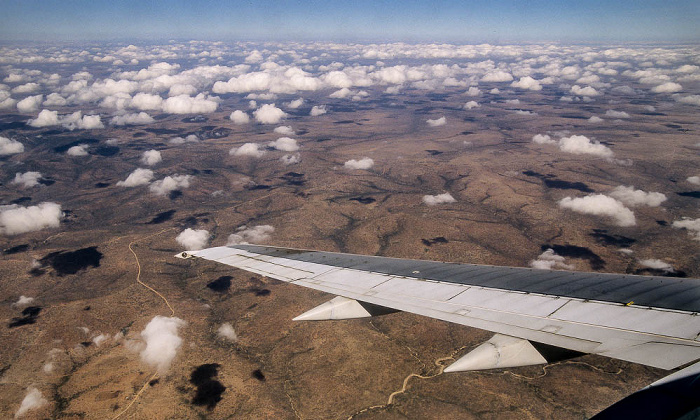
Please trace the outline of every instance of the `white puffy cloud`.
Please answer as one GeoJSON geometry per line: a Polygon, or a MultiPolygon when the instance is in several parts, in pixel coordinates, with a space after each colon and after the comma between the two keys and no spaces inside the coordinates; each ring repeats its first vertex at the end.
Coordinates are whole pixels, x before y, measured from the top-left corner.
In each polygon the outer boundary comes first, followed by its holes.
{"type": "Polygon", "coordinates": [[[188,175],[176,175],[170,176],[166,176],[164,179],[155,181],[149,186],[149,190],[153,193],[157,195],[165,195],[173,191],[183,188],[188,188],[193,177],[194,176],[188,175]]]}
{"type": "Polygon", "coordinates": [[[288,137],[281,137],[276,140],[269,143],[269,146],[281,151],[289,152],[293,152],[299,150],[299,147],[296,140],[288,137]]]}
{"type": "Polygon", "coordinates": [[[656,86],[651,89],[652,92],[659,93],[674,93],[679,92],[683,90],[683,88],[680,84],[672,82],[667,82],[656,86]]]}
{"type": "Polygon", "coordinates": [[[430,119],[426,120],[426,123],[431,127],[436,127],[441,126],[446,124],[446,118],[443,116],[437,119],[430,119]]]}
{"type": "Polygon", "coordinates": [[[277,127],[273,130],[275,133],[284,135],[289,136],[294,135],[295,133],[291,126],[280,126],[278,127],[277,127]]]}
{"type": "Polygon", "coordinates": [[[374,164],[373,159],[366,157],[359,160],[353,159],[349,160],[344,163],[344,167],[348,169],[359,169],[366,170],[371,168],[374,164]]]}
{"type": "Polygon", "coordinates": [[[16,154],[24,152],[24,146],[21,142],[7,138],[7,137],[0,136],[0,156],[8,155],[12,154],[16,154]]]}
{"type": "Polygon", "coordinates": [[[20,93],[18,94],[30,93],[34,92],[39,89],[39,85],[36,83],[32,82],[17,86],[11,90],[14,93],[20,93]]]}
{"type": "Polygon", "coordinates": [[[89,146],[86,144],[80,144],[82,145],[78,145],[70,147],[66,152],[67,155],[76,157],[87,156],[88,154],[87,150],[89,146]]]}
{"type": "Polygon", "coordinates": [[[597,116],[592,116],[587,120],[591,123],[600,123],[604,121],[603,119],[597,116]]]}
{"type": "Polygon", "coordinates": [[[162,157],[161,152],[157,150],[153,149],[146,151],[142,154],[141,161],[144,165],[152,166],[161,162],[162,162],[162,157]]]}
{"type": "MultiPolygon", "coordinates": [[[[130,106],[139,110],[161,110],[163,107],[163,100],[160,95],[149,94],[141,92],[137,94],[132,98],[130,102],[130,106]]],[[[190,97],[187,95],[181,95],[185,97],[190,97]]]]}
{"type": "Polygon", "coordinates": [[[573,135],[569,137],[564,137],[559,140],[559,146],[562,151],[574,154],[588,154],[607,158],[611,158],[613,154],[612,150],[607,147],[596,140],[592,141],[585,136],[579,135],[573,135]]]}
{"type": "Polygon", "coordinates": [[[265,104],[253,112],[255,118],[257,122],[264,124],[278,124],[281,120],[287,116],[287,114],[279,108],[276,107],[275,104],[265,104]]]}
{"type": "Polygon", "coordinates": [[[167,142],[170,144],[178,145],[179,144],[191,143],[195,143],[199,142],[199,138],[194,134],[190,134],[184,138],[182,137],[176,137],[172,138],[167,142]]]}
{"type": "Polygon", "coordinates": [[[667,273],[671,273],[676,272],[672,265],[661,260],[657,259],[645,259],[639,261],[640,265],[656,270],[663,271],[667,273]]]}
{"type": "Polygon", "coordinates": [[[233,327],[232,327],[230,323],[223,323],[217,330],[217,336],[225,340],[232,342],[237,342],[238,338],[233,327]]]}
{"type": "Polygon", "coordinates": [[[27,124],[34,127],[45,127],[49,126],[60,125],[71,130],[78,129],[93,129],[104,128],[104,126],[99,115],[87,115],[83,116],[81,111],[77,111],[71,114],[60,116],[58,115],[57,111],[51,111],[44,109],[38,115],[36,119],[30,119],[27,124]]]}
{"type": "Polygon", "coordinates": [[[202,93],[201,93],[194,97],[191,97],[187,95],[181,95],[170,97],[163,101],[162,108],[163,112],[174,114],[189,114],[196,113],[198,114],[215,112],[218,106],[218,102],[213,97],[209,97],[202,93]]]}
{"type": "Polygon", "coordinates": [[[686,179],[686,181],[692,184],[696,185],[700,185],[700,176],[691,176],[686,179]]]}
{"type": "Polygon", "coordinates": [[[309,114],[311,116],[319,116],[327,113],[327,109],[325,105],[320,105],[322,106],[313,106],[309,114]]]}
{"type": "Polygon", "coordinates": [[[636,220],[633,212],[626,207],[621,202],[614,198],[601,194],[593,194],[580,198],[565,197],[558,202],[559,206],[579,213],[600,216],[605,216],[613,219],[618,226],[628,227],[636,225],[636,220]]]}
{"type": "Polygon", "coordinates": [[[249,244],[257,244],[265,242],[269,240],[271,235],[275,230],[273,226],[269,225],[258,225],[251,228],[244,226],[239,227],[236,233],[229,235],[226,245],[249,244]]]}
{"type": "Polygon", "coordinates": [[[565,258],[562,256],[556,254],[553,249],[549,248],[539,255],[536,260],[530,261],[530,267],[537,269],[544,269],[548,270],[557,269],[572,270],[575,268],[573,266],[565,263],[565,258]]]}
{"type": "Polygon", "coordinates": [[[261,157],[265,154],[265,150],[261,150],[259,144],[255,143],[246,143],[241,146],[237,148],[230,149],[229,154],[235,156],[249,156],[257,158],[261,157]]]}
{"type": "Polygon", "coordinates": [[[482,77],[480,81],[487,82],[508,82],[513,80],[513,76],[509,73],[501,70],[493,70],[482,77]]]}
{"type": "Polygon", "coordinates": [[[32,297],[26,297],[28,296],[21,295],[18,300],[14,303],[11,305],[14,307],[24,307],[28,306],[33,303],[35,299],[32,297]]]}
{"type": "Polygon", "coordinates": [[[469,110],[480,107],[480,105],[475,101],[469,101],[464,105],[464,109],[469,110]]]}
{"type": "Polygon", "coordinates": [[[209,240],[210,236],[209,231],[202,229],[194,229],[188,228],[183,231],[176,237],[176,241],[183,247],[187,250],[199,250],[204,248],[207,244],[209,240]]]}
{"type": "Polygon", "coordinates": [[[31,386],[27,389],[27,393],[21,403],[20,407],[15,414],[15,418],[19,418],[23,416],[29,412],[40,408],[48,403],[48,401],[37,388],[31,386]]]}
{"type": "Polygon", "coordinates": [[[440,204],[451,203],[456,202],[456,199],[450,194],[446,192],[446,193],[435,195],[427,195],[423,196],[422,200],[426,205],[432,206],[440,204]]]}
{"type": "Polygon", "coordinates": [[[29,113],[36,112],[41,104],[43,100],[43,95],[36,95],[34,96],[29,96],[19,101],[16,105],[19,112],[25,113],[29,113]]]}
{"type": "Polygon", "coordinates": [[[613,118],[629,118],[630,116],[627,112],[623,111],[610,110],[606,110],[605,116],[613,118]]]}
{"type": "Polygon", "coordinates": [[[14,235],[49,228],[58,227],[63,216],[60,205],[52,202],[44,202],[34,206],[25,207],[17,205],[12,205],[0,206],[0,234],[7,235],[14,235]]]}
{"type": "Polygon", "coordinates": [[[292,109],[296,109],[303,105],[304,101],[304,99],[302,98],[298,98],[298,99],[290,101],[291,102],[287,103],[287,107],[292,109]]]}
{"type": "Polygon", "coordinates": [[[133,187],[137,186],[146,185],[150,183],[154,176],[153,171],[149,169],[137,168],[123,181],[120,181],[116,183],[117,186],[128,187],[133,187]]]}
{"type": "Polygon", "coordinates": [[[52,111],[44,109],[38,115],[36,119],[30,119],[27,124],[34,127],[44,127],[56,125],[60,125],[57,111],[52,111]]]}
{"type": "Polygon", "coordinates": [[[682,220],[674,221],[671,227],[682,229],[687,229],[690,236],[695,240],[700,241],[700,218],[695,219],[687,218],[683,218],[682,220]]]}
{"type": "Polygon", "coordinates": [[[465,93],[466,95],[472,97],[480,96],[482,93],[482,91],[478,88],[474,86],[471,86],[465,93]]]}
{"type": "Polygon", "coordinates": [[[700,106],[700,95],[689,95],[684,97],[678,96],[675,97],[675,100],[681,103],[693,105],[698,106],[700,106]]]}
{"type": "Polygon", "coordinates": [[[167,371],[176,355],[178,350],[182,343],[182,339],[178,335],[179,329],[186,326],[186,322],[176,317],[166,317],[158,315],[153,318],[140,333],[146,345],[140,353],[142,361],[156,368],[159,373],[163,374],[167,371]]]}
{"type": "Polygon", "coordinates": [[[33,171],[29,171],[24,173],[16,173],[15,177],[12,182],[14,184],[21,184],[25,188],[30,188],[39,185],[39,181],[42,177],[40,172],[33,171]]]}
{"type": "Polygon", "coordinates": [[[570,92],[575,95],[589,97],[598,96],[602,93],[599,92],[594,88],[590,86],[582,87],[578,85],[575,85],[570,88],[570,92]]]}
{"type": "Polygon", "coordinates": [[[300,163],[301,159],[301,157],[299,153],[295,153],[297,154],[286,154],[281,157],[280,160],[285,166],[296,164],[300,163]]]}
{"type": "Polygon", "coordinates": [[[644,205],[652,207],[659,207],[667,198],[664,194],[657,192],[645,192],[641,190],[636,190],[631,186],[627,187],[622,185],[615,188],[609,195],[614,198],[629,206],[637,206],[644,205]]]}
{"type": "Polygon", "coordinates": [[[138,125],[149,124],[155,121],[148,113],[144,112],[140,112],[138,113],[129,113],[113,117],[110,123],[117,126],[130,125],[138,125]]]}
{"type": "Polygon", "coordinates": [[[540,144],[555,144],[558,142],[557,141],[553,139],[548,135],[544,134],[537,134],[533,136],[532,141],[533,143],[540,144]]]}
{"type": "Polygon", "coordinates": [[[229,117],[232,122],[237,125],[247,124],[250,120],[249,115],[245,112],[240,110],[236,110],[231,113],[229,117]]]}
{"type": "Polygon", "coordinates": [[[538,91],[542,90],[542,87],[539,81],[536,80],[529,76],[526,76],[521,78],[516,82],[511,83],[511,86],[514,87],[527,90],[538,91]]]}

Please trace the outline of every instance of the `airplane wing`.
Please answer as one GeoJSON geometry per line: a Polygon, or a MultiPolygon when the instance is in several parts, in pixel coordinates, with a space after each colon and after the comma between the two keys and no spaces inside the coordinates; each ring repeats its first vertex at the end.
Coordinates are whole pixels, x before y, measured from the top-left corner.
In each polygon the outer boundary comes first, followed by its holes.
{"type": "MultiPolygon", "coordinates": [[[[333,294],[337,297],[299,316],[295,320],[349,319],[394,311],[404,311],[494,332],[495,336],[446,368],[445,372],[509,367],[548,363],[552,350],[567,349],[575,352],[595,354],[669,370],[689,366],[667,377],[672,384],[691,384],[696,391],[700,379],[700,279],[662,277],[562,271],[411,260],[253,245],[237,245],[212,248],[178,254],[182,258],[196,257],[218,262],[271,278],[333,294]]],[[[668,393],[669,386],[663,380],[621,401],[626,401],[649,400],[648,395],[668,393]]],[[[692,409],[700,404],[694,390],[686,403],[692,409]]]]}
{"type": "MultiPolygon", "coordinates": [[[[665,369],[673,369],[700,359],[700,279],[678,278],[545,270],[450,263],[292,249],[253,245],[237,245],[212,248],[186,253],[192,256],[214,261],[279,280],[319,290],[368,304],[409,312],[490,331],[500,334],[585,353],[591,353],[665,369]]],[[[343,315],[325,314],[323,310],[333,305],[327,305],[302,319],[341,319],[343,315]]],[[[332,307],[339,314],[342,308],[332,307]]]]}

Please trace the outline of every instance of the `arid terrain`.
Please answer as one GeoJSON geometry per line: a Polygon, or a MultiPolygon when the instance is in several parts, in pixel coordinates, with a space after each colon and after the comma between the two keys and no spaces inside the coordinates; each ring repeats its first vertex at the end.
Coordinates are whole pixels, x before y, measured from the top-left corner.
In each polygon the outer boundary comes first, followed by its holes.
{"type": "Polygon", "coordinates": [[[480,372],[440,374],[438,362],[445,365],[489,338],[490,333],[402,312],[358,321],[292,322],[293,317],[334,297],[204,261],[174,259],[183,248],[243,242],[394,257],[513,266],[538,265],[584,271],[700,277],[700,118],[700,60],[697,47],[515,47],[465,53],[456,46],[348,46],[173,44],[160,46],[3,46],[1,74],[8,100],[0,111],[0,182],[0,319],[0,418],[14,417],[31,388],[41,393],[24,418],[237,418],[366,419],[375,418],[584,419],[668,373],[661,370],[591,355],[551,365],[480,372]],[[172,320],[171,334],[155,344],[144,332],[157,315],[172,320]],[[60,204],[54,224],[39,203],[60,204]],[[207,232],[192,243],[182,232],[207,232]],[[156,362],[143,355],[152,344],[156,362]],[[22,143],[23,151],[11,150],[12,141],[22,143]],[[150,169],[131,179],[137,168],[150,169]]]}

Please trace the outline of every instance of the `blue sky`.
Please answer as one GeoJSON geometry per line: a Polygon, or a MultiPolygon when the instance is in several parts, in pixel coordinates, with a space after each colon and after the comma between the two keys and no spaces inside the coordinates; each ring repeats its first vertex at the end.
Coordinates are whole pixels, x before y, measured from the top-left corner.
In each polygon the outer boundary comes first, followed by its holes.
{"type": "Polygon", "coordinates": [[[545,0],[519,1],[395,1],[391,0],[325,1],[210,1],[84,0],[0,0],[3,12],[0,16],[0,40],[73,40],[152,39],[293,40],[324,40],[436,42],[485,42],[558,41],[578,42],[651,41],[699,41],[700,1],[600,0],[561,1],[545,0]]]}

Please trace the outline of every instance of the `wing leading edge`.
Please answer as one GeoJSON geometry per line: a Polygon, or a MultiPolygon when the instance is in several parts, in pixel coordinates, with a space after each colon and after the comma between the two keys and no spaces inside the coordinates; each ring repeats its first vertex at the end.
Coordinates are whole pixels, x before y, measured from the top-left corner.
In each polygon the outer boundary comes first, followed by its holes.
{"type": "MultiPolygon", "coordinates": [[[[700,325],[697,315],[700,310],[700,279],[691,279],[540,270],[520,268],[434,262],[251,245],[238,245],[205,249],[184,254],[221,263],[275,279],[323,291],[357,301],[363,307],[351,309],[360,313],[369,306],[404,311],[486,330],[507,336],[584,353],[592,353],[666,369],[673,369],[700,359],[700,325]]],[[[343,303],[342,308],[331,305],[327,310],[336,313],[336,320],[351,307],[343,303]]]]}

